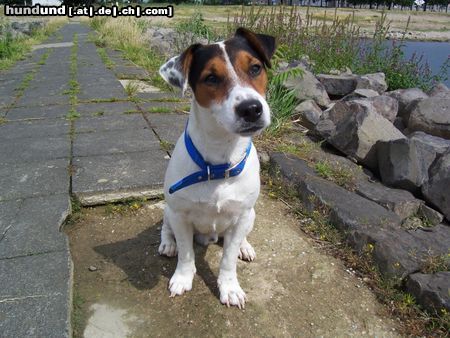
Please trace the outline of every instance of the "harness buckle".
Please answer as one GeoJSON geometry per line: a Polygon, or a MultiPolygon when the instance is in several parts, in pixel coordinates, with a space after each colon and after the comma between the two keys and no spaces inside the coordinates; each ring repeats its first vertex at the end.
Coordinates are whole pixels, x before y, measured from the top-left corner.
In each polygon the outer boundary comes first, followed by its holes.
{"type": "Polygon", "coordinates": [[[212,180],[211,179],[211,172],[209,164],[206,168],[207,168],[207,173],[208,181],[212,180]]]}
{"type": "Polygon", "coordinates": [[[233,168],[229,168],[225,170],[224,173],[224,178],[227,179],[230,177],[230,170],[233,168]]]}

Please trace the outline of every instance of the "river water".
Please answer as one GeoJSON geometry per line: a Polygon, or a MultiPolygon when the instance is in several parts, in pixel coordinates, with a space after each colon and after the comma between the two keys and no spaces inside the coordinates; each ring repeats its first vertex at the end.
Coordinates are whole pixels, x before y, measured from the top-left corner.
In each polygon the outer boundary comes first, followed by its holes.
{"type": "MultiPolygon", "coordinates": [[[[405,41],[404,46],[405,59],[409,59],[415,52],[418,56],[423,55],[424,58],[428,63],[434,75],[439,72],[442,65],[450,56],[450,42],[442,42],[420,41],[405,41]]],[[[447,76],[449,79],[445,80],[446,85],[450,87],[450,69],[447,69],[447,76]]]]}

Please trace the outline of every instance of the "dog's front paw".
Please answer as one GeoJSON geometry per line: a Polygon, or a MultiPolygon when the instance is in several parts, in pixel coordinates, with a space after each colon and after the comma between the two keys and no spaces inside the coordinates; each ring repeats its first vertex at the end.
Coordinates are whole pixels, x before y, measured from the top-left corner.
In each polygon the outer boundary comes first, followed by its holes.
{"type": "Polygon", "coordinates": [[[182,295],[184,292],[192,290],[192,286],[193,274],[183,274],[176,271],[170,280],[169,285],[170,297],[174,297],[177,295],[182,295]]]}
{"type": "Polygon", "coordinates": [[[164,255],[168,257],[173,257],[177,255],[177,246],[175,241],[171,240],[162,240],[162,241],[159,247],[158,251],[160,255],[164,255]]]}
{"type": "Polygon", "coordinates": [[[247,240],[244,240],[240,247],[239,256],[238,254],[239,259],[251,262],[252,261],[256,258],[256,254],[254,249],[251,245],[247,240]]]}
{"type": "Polygon", "coordinates": [[[224,280],[219,279],[218,284],[219,284],[220,296],[221,303],[227,305],[228,307],[232,306],[236,306],[240,309],[245,308],[245,303],[247,299],[245,292],[241,288],[237,279],[236,278],[224,280]]]}

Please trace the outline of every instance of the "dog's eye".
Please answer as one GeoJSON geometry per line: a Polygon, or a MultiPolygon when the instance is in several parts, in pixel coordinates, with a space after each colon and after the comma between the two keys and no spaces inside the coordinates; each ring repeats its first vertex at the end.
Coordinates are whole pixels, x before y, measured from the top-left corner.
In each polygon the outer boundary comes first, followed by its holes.
{"type": "Polygon", "coordinates": [[[216,76],[212,74],[208,75],[204,80],[204,81],[206,84],[215,85],[219,83],[220,81],[219,77],[216,76]]]}
{"type": "Polygon", "coordinates": [[[258,76],[261,72],[262,68],[261,65],[257,64],[255,64],[251,66],[249,72],[251,76],[258,76]]]}

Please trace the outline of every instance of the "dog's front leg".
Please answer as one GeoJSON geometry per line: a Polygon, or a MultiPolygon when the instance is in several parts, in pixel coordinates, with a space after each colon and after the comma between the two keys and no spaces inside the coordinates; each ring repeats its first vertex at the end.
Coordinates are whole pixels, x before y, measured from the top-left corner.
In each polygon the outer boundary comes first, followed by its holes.
{"type": "Polygon", "coordinates": [[[220,267],[218,282],[220,293],[220,299],[223,304],[236,306],[240,308],[244,308],[246,299],[245,293],[240,286],[237,277],[236,266],[241,244],[247,235],[252,229],[255,217],[255,210],[252,208],[243,215],[235,226],[228,229],[224,235],[224,242],[223,255],[220,267]]]}
{"type": "Polygon", "coordinates": [[[185,221],[183,217],[173,212],[170,212],[170,222],[172,230],[174,233],[178,249],[178,263],[174,274],[170,280],[169,285],[170,297],[173,297],[177,295],[181,295],[186,291],[190,291],[192,288],[192,284],[193,278],[196,272],[195,263],[195,257],[193,247],[193,225],[185,221]]]}

